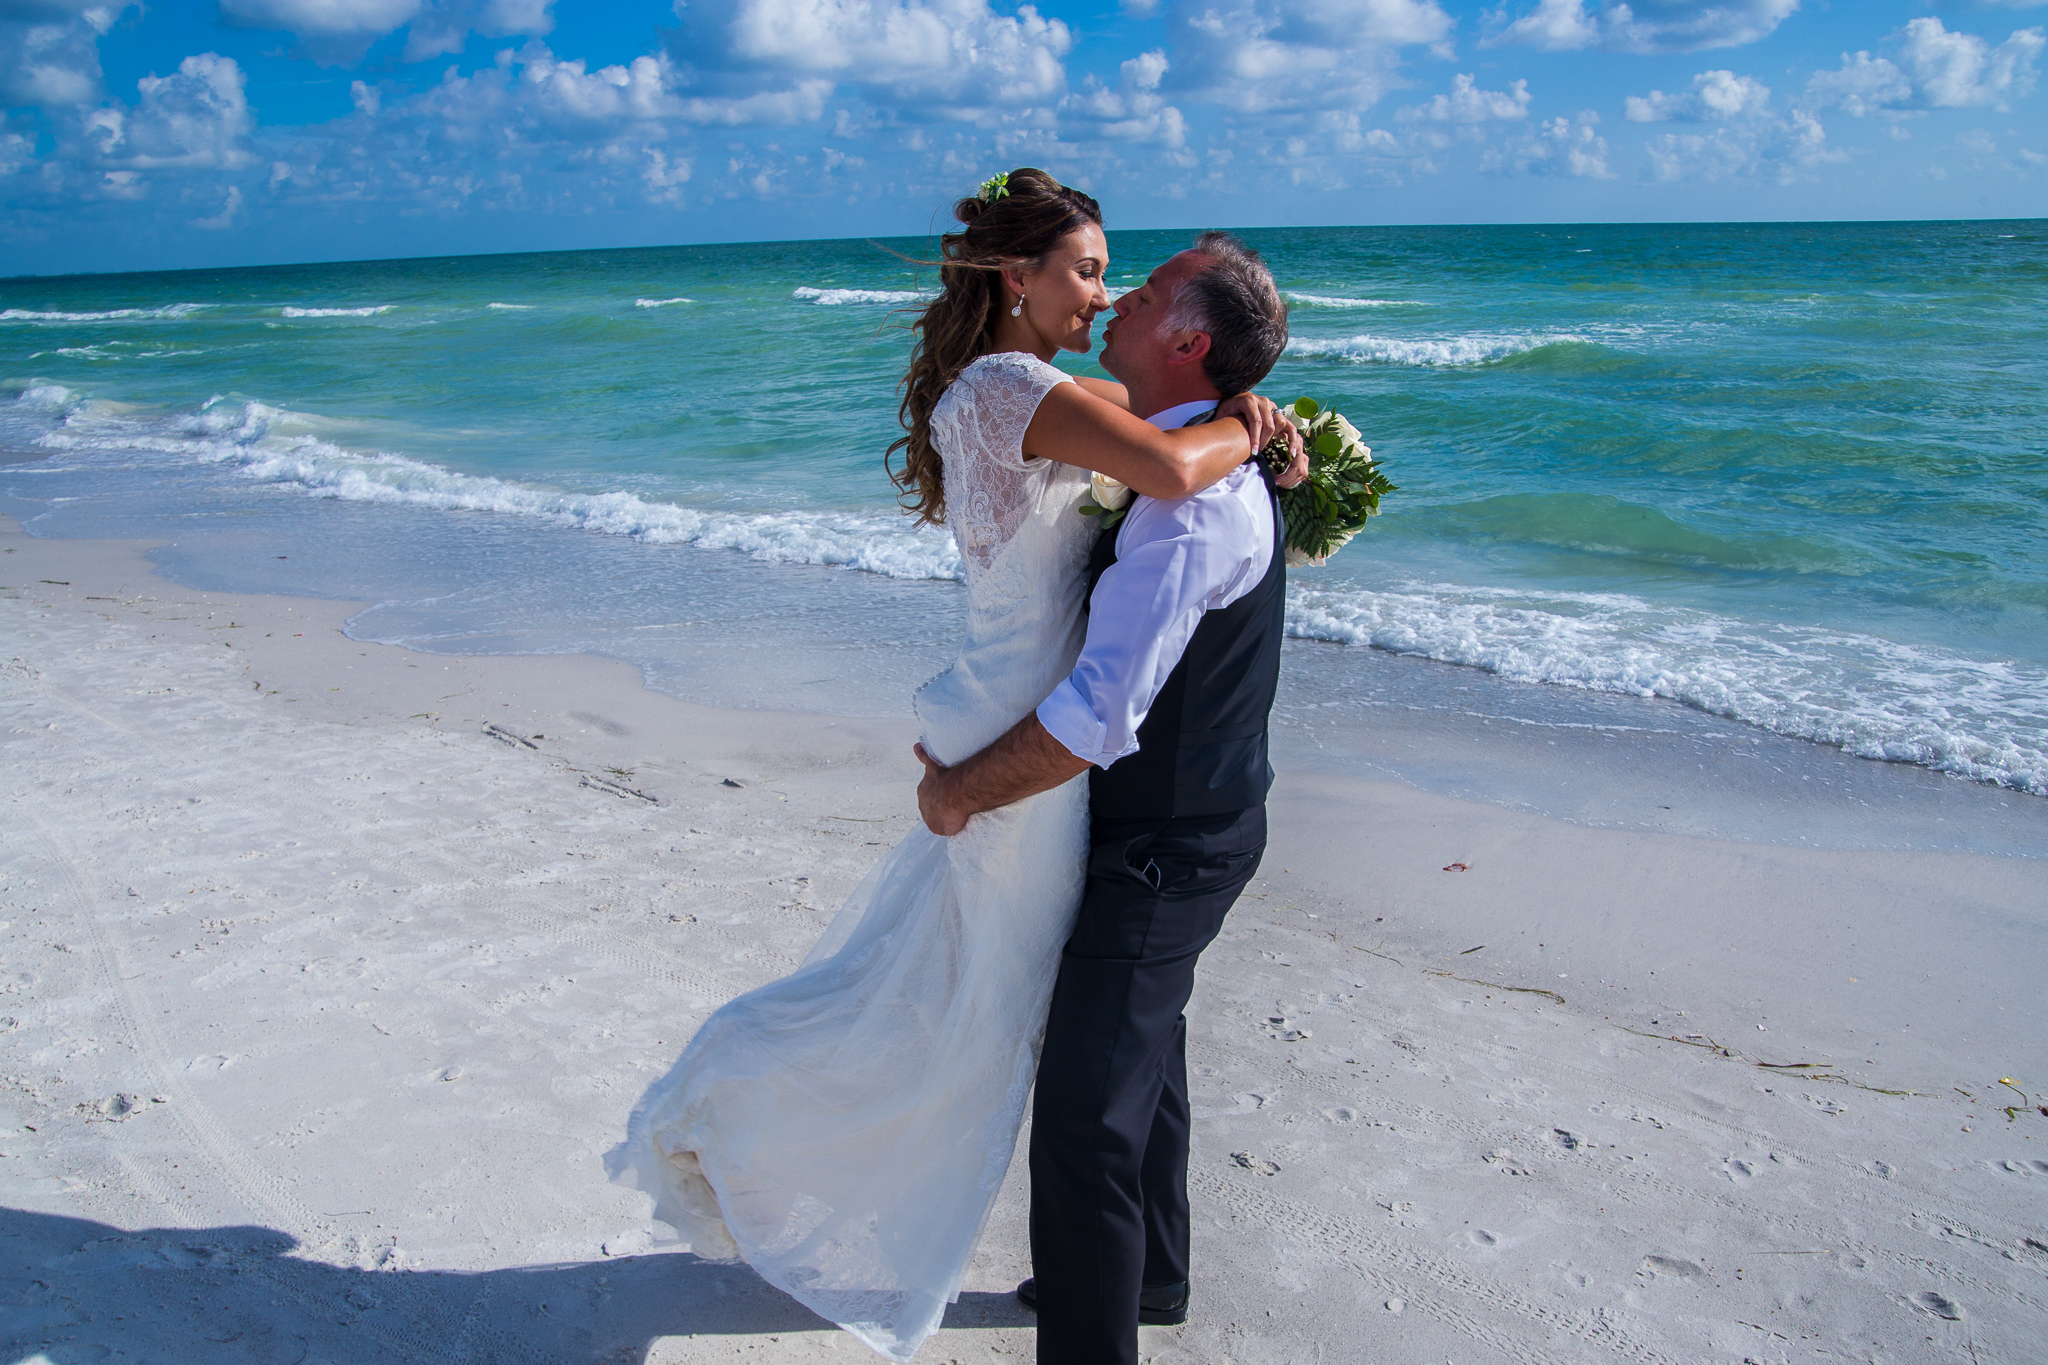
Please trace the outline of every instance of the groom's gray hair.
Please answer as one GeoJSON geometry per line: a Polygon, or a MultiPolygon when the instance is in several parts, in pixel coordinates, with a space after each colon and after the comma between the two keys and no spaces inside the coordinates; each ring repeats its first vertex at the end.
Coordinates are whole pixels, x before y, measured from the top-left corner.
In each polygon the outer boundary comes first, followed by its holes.
{"type": "Polygon", "coordinates": [[[1285,348],[1288,338],[1288,311],[1271,274],[1258,253],[1227,232],[1204,231],[1191,248],[1209,258],[1210,265],[1182,283],[1168,313],[1166,325],[1171,332],[1200,331],[1210,335],[1210,348],[1202,362],[1205,376],[1225,397],[1249,391],[1265,378],[1285,348]]]}

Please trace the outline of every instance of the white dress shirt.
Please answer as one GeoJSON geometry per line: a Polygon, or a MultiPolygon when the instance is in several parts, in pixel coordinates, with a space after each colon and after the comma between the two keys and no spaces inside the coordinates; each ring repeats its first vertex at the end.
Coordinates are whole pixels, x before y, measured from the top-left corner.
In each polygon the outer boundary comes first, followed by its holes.
{"type": "MultiPolygon", "coordinates": [[[[1273,504],[1256,464],[1248,462],[1215,484],[1188,497],[1171,501],[1137,496],[1117,529],[1117,557],[1092,590],[1085,644],[1072,673],[1041,704],[1036,713],[1048,732],[1078,757],[1103,769],[1138,749],[1137,731],[1206,611],[1227,606],[1255,588],[1270,568],[1274,539],[1273,504]]],[[[1176,406],[1147,419],[1161,429],[1176,429],[1215,407],[1213,400],[1176,406]]]]}

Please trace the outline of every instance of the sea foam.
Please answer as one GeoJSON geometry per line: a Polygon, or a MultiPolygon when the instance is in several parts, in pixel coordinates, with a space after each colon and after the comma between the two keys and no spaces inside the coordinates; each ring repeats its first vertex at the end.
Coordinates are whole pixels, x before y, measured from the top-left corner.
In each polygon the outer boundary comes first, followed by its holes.
{"type": "Polygon", "coordinates": [[[922,291],[803,287],[792,290],[792,296],[826,306],[836,306],[854,304],[905,304],[925,301],[935,296],[922,291]]]}
{"type": "Polygon", "coordinates": [[[657,308],[677,304],[687,304],[696,302],[692,298],[678,296],[664,299],[636,298],[635,303],[636,307],[645,308],[657,308]]]}
{"type": "Polygon", "coordinates": [[[182,317],[214,305],[199,303],[179,303],[152,308],[132,308],[87,312],[41,311],[12,308],[0,310],[0,322],[85,322],[130,319],[161,319],[182,317]]]}
{"type": "Polygon", "coordinates": [[[378,315],[392,310],[396,305],[379,305],[351,308],[303,308],[288,306],[281,308],[282,315],[289,318],[362,317],[378,315]]]}
{"type": "Polygon", "coordinates": [[[1285,296],[1291,302],[1319,308],[1342,309],[1427,306],[1418,301],[1347,297],[1288,291],[1285,296]]]}
{"type": "Polygon", "coordinates": [[[595,533],[630,537],[651,544],[681,544],[738,551],[765,562],[838,566],[904,579],[961,580],[961,562],[950,535],[913,528],[904,516],[853,511],[744,513],[694,508],[623,492],[576,492],[464,473],[402,454],[351,449],[319,435],[320,420],[258,401],[214,398],[197,411],[149,420],[91,401],[55,384],[25,390],[14,407],[60,418],[37,444],[72,452],[149,452],[227,468],[252,481],[298,489],[315,497],[516,516],[595,533]]]}
{"type": "Polygon", "coordinates": [[[1451,367],[1477,365],[1502,360],[1553,345],[1586,342],[1587,337],[1568,333],[1507,335],[1475,334],[1437,338],[1401,338],[1367,335],[1339,338],[1292,337],[1285,348],[1290,355],[1333,359],[1357,363],[1375,363],[1427,367],[1451,367]]]}
{"type": "Polygon", "coordinates": [[[1748,622],[1620,594],[1540,592],[1449,584],[1404,584],[1399,592],[1297,585],[1290,592],[1287,631],[1292,637],[1361,645],[1484,669],[1513,680],[1669,699],[1794,738],[1832,745],[1863,758],[1903,761],[2048,796],[2048,672],[2003,661],[1988,661],[1851,631],[1748,622]]]}

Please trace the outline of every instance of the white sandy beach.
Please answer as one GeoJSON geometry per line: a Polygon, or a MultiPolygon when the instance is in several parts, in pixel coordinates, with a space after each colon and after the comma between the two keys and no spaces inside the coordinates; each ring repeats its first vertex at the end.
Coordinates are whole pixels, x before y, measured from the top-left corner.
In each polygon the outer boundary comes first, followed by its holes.
{"type": "MultiPolygon", "coordinates": [[[[635,1100],[715,1003],[793,967],[866,868],[914,819],[910,723],[699,708],[645,690],[630,666],[588,657],[450,659],[348,640],[349,603],[200,593],[155,576],[139,542],[35,540],[0,520],[0,930],[1,1339],[7,1361],[334,1362],[862,1361],[876,1357],[738,1268],[650,1245],[644,1196],[607,1184],[600,1162],[635,1100]]],[[[2048,803],[1912,773],[1918,808],[1965,825],[1995,805],[2014,851],[1945,852],[1798,840],[1604,828],[1337,769],[1303,746],[1283,755],[1267,864],[1206,959],[1190,1016],[1197,1274],[1189,1325],[1143,1333],[1150,1359],[1164,1362],[2029,1362],[2048,1354],[2048,1059],[2048,803]]],[[[1031,1359],[1031,1323],[1008,1292],[1029,1270],[1020,1161],[929,1363],[1031,1359]]]]}

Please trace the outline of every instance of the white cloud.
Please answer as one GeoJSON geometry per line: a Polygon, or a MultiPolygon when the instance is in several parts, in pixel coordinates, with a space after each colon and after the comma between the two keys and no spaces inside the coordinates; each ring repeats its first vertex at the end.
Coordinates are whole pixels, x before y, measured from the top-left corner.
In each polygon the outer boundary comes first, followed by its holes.
{"type": "Polygon", "coordinates": [[[1541,0],[1537,7],[1510,23],[1493,29],[1482,41],[1482,46],[1525,44],[1549,51],[1595,48],[1636,53],[1681,52],[1747,44],[1768,36],[1800,6],[1797,0],[1590,0],[1555,0],[1541,0]]]}
{"type": "MultiPolygon", "coordinates": [[[[986,0],[678,0],[675,8],[687,31],[677,56],[710,72],[745,72],[786,83],[818,78],[868,88],[883,103],[1009,108],[1039,104],[1057,98],[1066,83],[1062,57],[1072,47],[1073,34],[1061,20],[1044,18],[1028,3],[1011,15],[998,14],[986,0]]],[[[714,96],[739,93],[719,88],[714,96]]]]}
{"type": "Polygon", "coordinates": [[[8,133],[0,136],[0,177],[8,176],[33,162],[34,140],[20,134],[8,133]]]}
{"type": "Polygon", "coordinates": [[[1403,47],[1443,44],[1455,23],[1434,0],[1175,0],[1169,20],[1176,70],[1168,88],[1187,91],[1194,98],[1252,112],[1279,109],[1364,108],[1377,101],[1391,84],[1403,47]]]}
{"type": "Polygon", "coordinates": [[[421,0],[220,0],[221,15],[227,22],[244,27],[291,32],[308,56],[324,64],[348,64],[360,59],[375,40],[407,24],[421,8],[421,0]]]}
{"type": "Polygon", "coordinates": [[[1481,169],[1496,173],[1521,173],[1539,175],[1564,175],[1576,178],[1608,179],[1614,176],[1605,163],[1608,152],[1606,140],[1597,134],[1598,114],[1588,110],[1571,119],[1560,116],[1539,124],[1534,131],[1486,154],[1481,169]]]}
{"type": "Polygon", "coordinates": [[[1852,116],[1862,117],[1890,107],[1906,105],[1914,97],[1913,83],[1895,64],[1883,58],[1873,58],[1866,50],[1844,55],[1839,69],[1817,73],[1808,80],[1805,93],[1808,102],[1819,108],[1839,107],[1852,116]]]}
{"type": "Polygon", "coordinates": [[[96,42],[130,5],[89,0],[12,0],[0,5],[0,108],[30,106],[53,108],[86,106],[100,98],[102,77],[96,42]]]}
{"type": "Polygon", "coordinates": [[[1948,32],[1937,17],[1914,18],[1905,27],[1900,60],[1928,105],[1935,107],[1964,107],[1996,104],[2008,96],[2023,96],[2031,90],[2035,81],[2034,60],[2048,43],[2039,27],[2017,31],[1995,49],[1974,35],[1948,32]]]}
{"type": "Polygon", "coordinates": [[[387,122],[409,123],[421,114],[457,140],[605,142],[635,124],[657,125],[662,118],[686,118],[686,105],[673,89],[672,71],[665,59],[648,55],[591,72],[583,60],[562,61],[538,44],[519,61],[509,51],[500,53],[496,65],[463,78],[452,71],[435,87],[416,99],[381,110],[387,122]]]}
{"type": "Polygon", "coordinates": [[[224,230],[232,226],[241,209],[243,198],[241,188],[232,184],[227,187],[224,205],[217,214],[193,220],[192,226],[205,230],[224,230]]]}
{"type": "Polygon", "coordinates": [[[642,173],[642,179],[648,189],[648,198],[653,202],[665,202],[680,206],[683,202],[682,186],[691,179],[692,163],[688,158],[678,158],[672,162],[660,148],[646,148],[647,163],[642,173]]]}
{"type": "Polygon", "coordinates": [[[487,36],[544,35],[553,29],[552,0],[219,0],[224,19],[241,26],[291,32],[308,56],[324,64],[349,64],[359,60],[376,40],[411,25],[402,60],[413,62],[462,50],[471,31],[487,36]]]}
{"type": "Polygon", "coordinates": [[[1526,117],[1531,98],[1525,78],[1511,83],[1507,91],[1489,91],[1477,88],[1472,74],[1455,75],[1449,94],[1438,93],[1428,103],[1401,108],[1395,116],[1402,121],[1427,121],[1441,123],[1476,124],[1491,120],[1512,120],[1526,117]]]}
{"type": "Polygon", "coordinates": [[[1694,77],[1691,90],[1669,94],[1653,89],[1648,96],[1628,96],[1625,102],[1626,117],[1633,122],[1715,122],[1739,119],[1761,114],[1768,105],[1771,91],[1753,77],[1739,76],[1728,70],[1709,70],[1694,77]]]}
{"type": "Polygon", "coordinates": [[[443,0],[429,5],[412,22],[402,60],[413,62],[462,51],[471,31],[490,38],[545,35],[553,31],[552,0],[443,0]]]}
{"type": "Polygon", "coordinates": [[[1120,86],[1112,89],[1090,74],[1079,89],[1066,96],[1059,105],[1063,128],[1113,141],[1156,145],[1169,150],[1180,150],[1186,143],[1186,122],[1182,113],[1156,93],[1171,65],[1163,51],[1154,50],[1120,63],[1120,86]]]}
{"type": "Polygon", "coordinates": [[[97,140],[104,164],[138,170],[191,169],[237,170],[254,160],[245,143],[253,126],[244,90],[245,77],[234,59],[209,52],[185,57],[174,74],[163,77],[149,75],[138,80],[139,103],[131,110],[111,106],[92,111],[84,121],[87,135],[97,140]]]}
{"type": "Polygon", "coordinates": [[[1806,86],[1806,99],[1816,107],[1839,107],[1854,117],[1892,109],[2000,106],[2033,90],[2037,75],[2034,64],[2048,42],[2040,28],[2017,30],[1995,48],[1975,35],[1948,31],[1937,17],[1912,19],[1898,34],[1898,62],[1861,51],[1843,55],[1841,68],[1814,74],[1806,86]]]}
{"type": "Polygon", "coordinates": [[[1741,125],[1729,125],[1701,134],[1665,133],[1645,144],[1654,179],[1665,182],[1692,181],[1717,182],[1738,179],[1764,180],[1789,185],[1820,165],[1846,159],[1846,153],[1827,145],[1825,129],[1811,113],[1796,109],[1785,120],[1760,120],[1741,125]]]}

